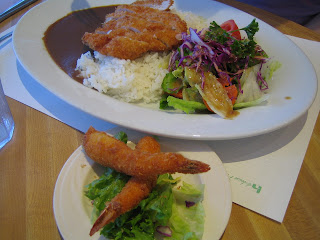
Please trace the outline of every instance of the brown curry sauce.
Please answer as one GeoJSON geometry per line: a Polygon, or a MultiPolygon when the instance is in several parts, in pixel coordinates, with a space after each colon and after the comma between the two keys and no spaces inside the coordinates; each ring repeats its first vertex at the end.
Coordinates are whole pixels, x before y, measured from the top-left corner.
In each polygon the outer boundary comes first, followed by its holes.
{"type": "Polygon", "coordinates": [[[46,48],[49,54],[59,67],[71,77],[81,83],[83,79],[77,76],[78,74],[75,69],[76,67],[77,61],[83,53],[90,51],[90,48],[83,44],[81,38],[85,32],[92,32],[104,22],[106,15],[115,11],[116,6],[105,6],[103,7],[99,7],[75,11],[58,20],[49,26],[44,34],[43,39],[46,48]]]}

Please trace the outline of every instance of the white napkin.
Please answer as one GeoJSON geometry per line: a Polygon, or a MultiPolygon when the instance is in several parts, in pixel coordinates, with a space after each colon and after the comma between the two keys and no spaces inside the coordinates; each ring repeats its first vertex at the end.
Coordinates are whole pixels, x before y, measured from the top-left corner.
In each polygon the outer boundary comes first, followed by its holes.
{"type": "MultiPolygon", "coordinates": [[[[230,178],[233,202],[277,221],[282,222],[309,142],[320,107],[319,89],[316,99],[312,106],[307,113],[290,125],[274,132],[261,136],[238,140],[218,141],[205,141],[221,159],[230,178]]],[[[90,125],[101,130],[107,130],[117,126],[101,120],[82,112],[58,98],[40,85],[26,72],[16,59],[13,51],[11,38],[0,44],[0,75],[6,95],[63,122],[68,125],[85,133],[90,125]]],[[[289,36],[306,54],[314,65],[319,80],[320,78],[320,43],[289,36]]],[[[1,34],[14,30],[12,28],[1,34]]]]}
{"type": "MultiPolygon", "coordinates": [[[[320,88],[318,87],[317,97],[308,112],[291,124],[277,131],[259,136],[240,140],[222,141],[208,143],[221,159],[229,175],[232,188],[233,197],[233,202],[266,216],[279,222],[282,222],[294,188],[318,115],[320,107],[320,88]]],[[[320,86],[320,42],[312,41],[294,37],[288,36],[297,45],[303,50],[310,60],[314,67],[318,78],[318,86],[320,86]]]]}

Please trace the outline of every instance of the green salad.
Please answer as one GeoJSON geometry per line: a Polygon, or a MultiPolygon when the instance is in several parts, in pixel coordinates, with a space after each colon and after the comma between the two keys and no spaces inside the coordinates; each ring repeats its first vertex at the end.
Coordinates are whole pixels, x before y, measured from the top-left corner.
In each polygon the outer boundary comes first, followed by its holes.
{"type": "MultiPolygon", "coordinates": [[[[203,234],[205,215],[204,208],[202,203],[204,191],[204,184],[194,185],[182,181],[180,177],[176,178],[169,174],[158,175],[157,183],[147,198],[141,201],[139,205],[130,211],[120,216],[113,222],[108,224],[102,229],[100,234],[109,239],[140,239],[149,240],[153,239],[192,240],[201,239],[203,234]]],[[[109,201],[119,193],[130,178],[131,177],[110,168],[106,168],[105,171],[99,179],[93,181],[85,187],[85,196],[91,200],[93,207],[91,221],[94,222],[105,207],[105,203],[109,201]]],[[[122,133],[118,137],[121,135],[120,140],[127,141],[127,135],[122,133]]]]}
{"type": "Polygon", "coordinates": [[[211,22],[209,27],[200,31],[195,29],[189,28],[189,33],[184,33],[180,36],[182,43],[177,49],[173,51],[168,66],[169,73],[163,78],[162,87],[164,93],[160,102],[160,109],[172,109],[181,110],[188,114],[193,113],[207,111],[215,112],[223,117],[227,115],[218,111],[222,103],[221,98],[233,109],[237,109],[259,105],[268,99],[269,82],[275,71],[282,65],[277,61],[272,61],[268,55],[255,40],[255,35],[259,30],[259,25],[255,18],[245,28],[238,28],[237,24],[232,19],[218,25],[215,21],[211,22]],[[205,85],[215,86],[212,92],[206,90],[205,85]],[[224,89],[224,91],[218,90],[217,85],[224,89]],[[207,73],[210,73],[212,77],[208,77],[207,73]]]}

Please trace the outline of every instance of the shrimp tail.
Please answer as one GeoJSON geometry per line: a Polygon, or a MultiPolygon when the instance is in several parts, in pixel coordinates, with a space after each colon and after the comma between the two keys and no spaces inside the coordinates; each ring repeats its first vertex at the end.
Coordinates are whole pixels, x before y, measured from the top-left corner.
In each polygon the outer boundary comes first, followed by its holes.
{"type": "Polygon", "coordinates": [[[101,229],[101,228],[109,223],[114,221],[119,214],[118,214],[120,210],[120,204],[110,202],[106,204],[106,208],[102,211],[100,215],[95,222],[90,231],[89,235],[91,236],[101,229]]]}
{"type": "Polygon", "coordinates": [[[202,173],[206,172],[210,170],[210,166],[209,165],[199,161],[194,160],[192,161],[185,162],[188,164],[183,165],[185,166],[180,167],[178,172],[189,174],[193,174],[202,173]]]}

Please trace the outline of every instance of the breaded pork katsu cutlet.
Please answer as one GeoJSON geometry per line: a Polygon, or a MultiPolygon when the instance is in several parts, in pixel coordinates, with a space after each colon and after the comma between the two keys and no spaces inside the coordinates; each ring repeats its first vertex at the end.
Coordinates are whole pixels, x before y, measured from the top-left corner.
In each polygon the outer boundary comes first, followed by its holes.
{"type": "Polygon", "coordinates": [[[94,33],[85,33],[82,39],[83,43],[92,49],[99,52],[104,55],[107,55],[122,59],[128,59],[132,60],[138,58],[143,54],[150,51],[163,51],[170,50],[179,45],[180,41],[176,38],[177,34],[187,31],[187,25],[185,21],[181,20],[179,16],[169,11],[169,7],[173,4],[173,0],[148,0],[146,1],[138,1],[128,5],[121,5],[116,8],[115,12],[107,15],[105,21],[102,26],[96,29],[94,33]]]}

